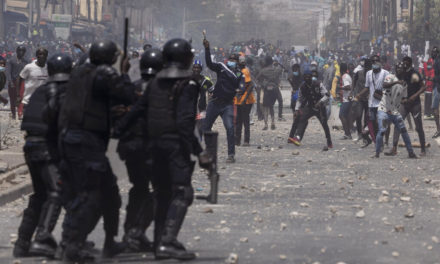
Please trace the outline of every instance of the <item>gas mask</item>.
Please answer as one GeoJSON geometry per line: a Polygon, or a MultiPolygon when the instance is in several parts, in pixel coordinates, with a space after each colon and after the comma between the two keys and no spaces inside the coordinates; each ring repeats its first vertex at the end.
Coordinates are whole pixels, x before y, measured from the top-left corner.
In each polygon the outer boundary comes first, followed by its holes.
{"type": "Polygon", "coordinates": [[[294,76],[299,76],[299,72],[295,71],[293,73],[294,76]]]}

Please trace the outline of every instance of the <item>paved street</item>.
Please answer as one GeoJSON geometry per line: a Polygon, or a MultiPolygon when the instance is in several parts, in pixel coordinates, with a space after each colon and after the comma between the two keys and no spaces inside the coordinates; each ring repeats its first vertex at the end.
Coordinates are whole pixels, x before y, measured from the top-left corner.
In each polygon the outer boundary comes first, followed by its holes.
{"type": "MultiPolygon", "coordinates": [[[[199,200],[195,201],[188,214],[180,238],[192,250],[198,252],[198,259],[192,263],[225,263],[232,252],[238,256],[238,261],[229,263],[322,263],[369,264],[373,263],[426,264],[440,263],[440,218],[438,213],[440,205],[440,152],[437,143],[431,139],[434,127],[433,121],[425,121],[426,135],[432,145],[426,157],[416,160],[409,160],[405,149],[400,147],[398,157],[386,157],[376,160],[369,158],[373,153],[373,146],[363,150],[355,142],[338,140],[343,134],[339,131],[332,131],[334,148],[328,152],[321,152],[325,142],[324,134],[316,119],[311,120],[301,148],[285,143],[291,122],[291,112],[286,109],[287,122],[278,122],[276,131],[262,131],[262,121],[252,126],[251,147],[237,147],[237,164],[229,165],[223,163],[226,157],[225,130],[220,122],[216,126],[221,136],[220,141],[219,166],[221,175],[219,205],[211,205],[199,200]]],[[[25,197],[0,208],[0,263],[14,263],[11,257],[12,245],[26,200],[25,197]]],[[[115,172],[118,176],[125,207],[129,187],[124,166],[119,161],[112,149],[109,153],[115,172]]],[[[101,260],[102,263],[155,263],[151,254],[143,255],[123,255],[112,261],[101,260]]],[[[207,193],[208,183],[204,172],[196,169],[194,180],[195,193],[207,193]]],[[[101,249],[103,240],[103,233],[101,223],[90,237],[101,249]]],[[[42,259],[22,259],[20,263],[41,263],[42,259]]],[[[121,209],[121,223],[125,215],[125,210],[121,209]]],[[[411,131],[411,138],[417,140],[416,134],[411,131]]],[[[55,234],[59,238],[59,225],[55,234]]],[[[172,261],[162,261],[159,263],[175,263],[172,261]]]]}

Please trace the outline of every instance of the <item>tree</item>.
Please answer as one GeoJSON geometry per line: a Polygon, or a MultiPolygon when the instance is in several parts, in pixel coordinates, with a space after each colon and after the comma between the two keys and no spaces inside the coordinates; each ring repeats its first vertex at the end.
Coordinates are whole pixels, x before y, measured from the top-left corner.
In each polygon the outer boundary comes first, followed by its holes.
{"type": "Polygon", "coordinates": [[[408,32],[411,40],[422,42],[425,40],[425,29],[428,33],[427,35],[429,40],[436,42],[440,41],[440,29],[436,26],[440,24],[440,0],[425,0],[416,2],[412,29],[408,32]],[[430,21],[425,21],[425,6],[428,1],[430,5],[429,14],[430,21]]]}

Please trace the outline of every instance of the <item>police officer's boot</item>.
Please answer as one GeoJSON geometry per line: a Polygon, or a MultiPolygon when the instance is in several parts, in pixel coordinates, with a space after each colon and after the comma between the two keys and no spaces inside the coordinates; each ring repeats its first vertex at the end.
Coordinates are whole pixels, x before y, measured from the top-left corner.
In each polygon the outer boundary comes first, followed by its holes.
{"type": "Polygon", "coordinates": [[[161,240],[158,245],[155,251],[155,259],[167,259],[171,258],[181,260],[191,260],[196,258],[195,253],[186,251],[185,247],[181,243],[177,241],[177,236],[180,229],[181,224],[174,220],[167,220],[164,230],[164,233],[161,240]]]}
{"type": "Polygon", "coordinates": [[[106,236],[103,249],[102,256],[105,258],[112,258],[117,255],[123,252],[124,252],[127,247],[127,244],[124,242],[117,242],[115,241],[113,236],[106,236]]]}
{"type": "Polygon", "coordinates": [[[14,245],[13,254],[14,257],[25,257],[29,256],[30,241],[38,223],[38,217],[39,215],[37,211],[38,209],[38,205],[36,201],[31,196],[28,207],[24,210],[23,215],[22,221],[18,230],[18,238],[14,245]]]}
{"type": "Polygon", "coordinates": [[[153,252],[153,245],[152,243],[145,234],[145,231],[139,228],[132,228],[124,235],[123,240],[126,244],[130,252],[153,252]]]}
{"type": "Polygon", "coordinates": [[[87,262],[93,262],[95,259],[95,257],[89,248],[86,247],[84,243],[67,243],[63,253],[63,258],[65,261],[72,262],[80,262],[78,263],[87,262]]]}
{"type": "Polygon", "coordinates": [[[29,252],[33,255],[38,256],[43,256],[53,258],[55,254],[57,247],[57,242],[51,234],[55,226],[61,210],[61,206],[54,201],[50,201],[49,203],[44,206],[39,225],[35,238],[31,245],[29,252]]]}

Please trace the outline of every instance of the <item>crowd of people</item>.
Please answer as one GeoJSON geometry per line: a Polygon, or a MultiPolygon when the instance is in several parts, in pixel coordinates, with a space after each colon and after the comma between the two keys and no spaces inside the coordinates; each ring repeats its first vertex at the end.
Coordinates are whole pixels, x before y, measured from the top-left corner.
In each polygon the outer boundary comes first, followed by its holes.
{"type": "Polygon", "coordinates": [[[316,117],[323,128],[326,140],[323,150],[327,151],[334,146],[328,122],[332,107],[336,103],[340,105],[339,113],[343,134],[340,140],[363,141],[363,148],[375,143],[374,159],[382,154],[395,156],[401,134],[410,158],[417,158],[404,120],[411,114],[418,134],[421,151],[420,156],[426,155],[422,108],[426,118],[434,118],[438,129],[433,138],[440,137],[439,111],[440,69],[439,49],[435,47],[419,67],[408,54],[390,64],[389,55],[374,54],[370,55],[341,51],[319,55],[308,50],[296,51],[294,47],[284,50],[260,40],[234,43],[230,49],[211,48],[210,41],[203,39],[203,49],[195,52],[188,41],[181,39],[171,39],[160,49],[145,44],[142,52],[134,52],[120,60],[120,74],[113,66],[121,55],[116,44],[110,41],[99,41],[91,44],[89,49],[78,44],[58,46],[49,50],[43,46],[32,48],[35,53],[31,54],[25,45],[16,45],[14,53],[0,57],[0,90],[8,86],[9,98],[0,97],[0,102],[10,105],[11,119],[22,119],[21,129],[25,131],[24,155],[31,175],[34,191],[24,212],[13,251],[14,257],[41,256],[77,261],[94,260],[91,250],[95,245],[86,238],[103,216],[105,236],[103,257],[112,257],[123,252],[154,252],[156,259],[169,259],[189,260],[196,258],[177,239],[188,208],[192,204],[194,193],[190,182],[195,163],[189,156],[196,155],[202,168],[207,168],[214,158],[202,149],[203,133],[210,132],[216,120],[220,115],[226,131],[227,151],[226,163],[236,162],[236,146],[251,146],[251,127],[254,117],[264,122],[263,130],[276,130],[275,104],[278,100],[278,120],[284,122],[281,85],[284,79],[291,87],[292,126],[286,142],[301,146],[310,118],[316,117]],[[113,173],[106,155],[107,146],[111,137],[119,140],[117,152],[125,164],[132,187],[129,194],[122,242],[116,242],[119,224],[119,210],[122,204],[116,177],[113,173]],[[58,244],[52,234],[62,208],[66,210],[61,239],[58,244]],[[152,243],[146,236],[146,231],[154,220],[154,237],[152,243]],[[394,127],[391,150],[384,152],[384,145],[388,145],[392,123],[394,127]],[[139,72],[129,76],[130,60],[139,72]],[[419,98],[425,93],[425,107],[419,98]]]}

